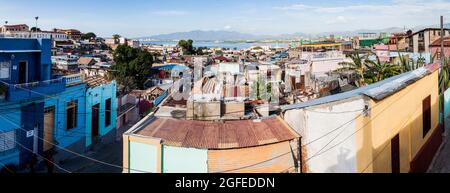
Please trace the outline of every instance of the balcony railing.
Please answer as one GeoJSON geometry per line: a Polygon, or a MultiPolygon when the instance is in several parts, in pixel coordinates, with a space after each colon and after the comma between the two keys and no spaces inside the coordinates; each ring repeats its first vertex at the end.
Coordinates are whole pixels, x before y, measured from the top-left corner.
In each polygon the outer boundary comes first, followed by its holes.
{"type": "Polygon", "coordinates": [[[83,79],[81,74],[74,74],[72,75],[64,76],[66,82],[66,86],[69,86],[82,83],[83,81],[83,79]]]}
{"type": "Polygon", "coordinates": [[[8,84],[7,86],[8,92],[7,90],[6,100],[13,102],[17,102],[25,100],[33,100],[39,98],[47,98],[51,95],[61,92],[65,90],[66,82],[66,77],[44,81],[36,82],[21,84],[8,84]]]}

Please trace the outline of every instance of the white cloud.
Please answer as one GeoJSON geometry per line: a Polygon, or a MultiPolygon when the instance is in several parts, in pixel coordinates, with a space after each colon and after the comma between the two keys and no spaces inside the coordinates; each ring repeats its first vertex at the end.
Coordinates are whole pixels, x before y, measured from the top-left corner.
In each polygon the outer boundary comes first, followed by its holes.
{"type": "Polygon", "coordinates": [[[348,23],[354,19],[354,18],[347,17],[343,16],[339,16],[337,17],[331,18],[330,20],[326,21],[326,24],[344,24],[348,23]]]}
{"type": "Polygon", "coordinates": [[[330,14],[341,13],[357,13],[378,12],[378,14],[416,14],[429,12],[442,11],[446,11],[450,10],[450,2],[438,0],[425,1],[411,0],[413,1],[399,0],[395,0],[389,4],[377,4],[367,5],[369,4],[361,5],[355,4],[343,6],[313,6],[302,4],[294,4],[286,6],[280,7],[273,7],[277,10],[292,11],[296,11],[300,10],[305,11],[311,11],[319,13],[326,13],[330,14]]]}
{"type": "Polygon", "coordinates": [[[187,15],[188,13],[189,12],[174,10],[165,10],[161,11],[154,12],[152,13],[160,16],[178,16],[187,15]]]}
{"type": "Polygon", "coordinates": [[[296,11],[301,10],[312,9],[316,8],[314,6],[310,6],[303,4],[295,4],[286,6],[279,7],[275,7],[275,9],[282,10],[298,10],[296,11]]]}
{"type": "Polygon", "coordinates": [[[232,28],[230,25],[227,25],[223,27],[225,28],[223,29],[228,30],[232,28]]]}

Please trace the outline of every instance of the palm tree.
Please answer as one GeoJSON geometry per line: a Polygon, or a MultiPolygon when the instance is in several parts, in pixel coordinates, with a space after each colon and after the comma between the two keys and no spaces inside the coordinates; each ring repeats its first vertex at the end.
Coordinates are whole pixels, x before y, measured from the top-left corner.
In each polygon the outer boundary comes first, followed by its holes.
{"type": "Polygon", "coordinates": [[[385,79],[399,74],[401,73],[401,67],[398,65],[393,64],[389,62],[381,62],[379,58],[378,56],[376,61],[368,60],[364,61],[367,68],[365,81],[369,83],[374,83],[385,79]]]}
{"type": "Polygon", "coordinates": [[[343,66],[338,70],[348,70],[355,71],[358,75],[359,76],[358,83],[361,87],[366,85],[365,80],[365,75],[366,67],[364,63],[364,62],[368,57],[368,55],[366,54],[361,57],[360,54],[357,53],[353,54],[347,55],[347,57],[351,58],[352,62],[340,62],[339,65],[343,66]]]}
{"type": "MultiPolygon", "coordinates": [[[[450,85],[450,71],[449,62],[450,58],[444,57],[443,60],[444,65],[439,75],[439,88],[443,87],[442,86],[443,83],[444,85],[445,91],[450,85]]],[[[441,93],[441,89],[439,89],[440,91],[441,93]]]]}

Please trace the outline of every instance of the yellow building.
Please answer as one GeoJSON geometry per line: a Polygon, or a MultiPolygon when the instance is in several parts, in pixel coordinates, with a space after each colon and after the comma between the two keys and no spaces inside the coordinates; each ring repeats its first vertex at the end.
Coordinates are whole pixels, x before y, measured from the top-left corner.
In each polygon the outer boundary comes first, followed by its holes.
{"type": "Polygon", "coordinates": [[[358,173],[373,172],[380,173],[400,172],[404,173],[411,172],[425,172],[439,146],[442,141],[442,131],[439,126],[438,85],[438,64],[431,64],[425,67],[393,77],[359,89],[306,102],[283,107],[283,119],[302,136],[302,154],[301,163],[304,172],[323,172],[358,173]]]}

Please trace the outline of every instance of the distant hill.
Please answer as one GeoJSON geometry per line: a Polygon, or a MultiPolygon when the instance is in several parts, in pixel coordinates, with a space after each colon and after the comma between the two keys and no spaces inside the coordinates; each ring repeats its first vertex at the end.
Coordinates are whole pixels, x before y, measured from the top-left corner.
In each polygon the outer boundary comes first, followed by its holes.
{"type": "MultiPolygon", "coordinates": [[[[256,35],[243,33],[232,31],[225,31],[221,30],[217,31],[208,31],[198,30],[186,32],[179,32],[167,34],[156,35],[147,37],[136,38],[134,39],[147,40],[170,41],[174,40],[191,39],[195,41],[213,41],[254,40],[289,40],[305,38],[309,37],[328,36],[332,34],[337,37],[342,36],[355,36],[361,33],[375,33],[386,32],[390,33],[395,32],[403,32],[409,28],[404,29],[399,27],[389,27],[391,28],[377,29],[363,29],[351,31],[347,31],[325,32],[312,34],[304,33],[300,32],[291,34],[269,35],[256,35]]],[[[419,26],[412,28],[413,31],[417,31],[429,27],[439,27],[439,25],[431,25],[427,26],[419,26]]],[[[450,23],[444,24],[444,28],[450,28],[450,23]]]]}
{"type": "Polygon", "coordinates": [[[213,41],[217,40],[221,41],[230,40],[245,40],[254,39],[258,36],[231,31],[207,31],[195,30],[197,31],[183,32],[178,32],[174,33],[157,35],[148,37],[136,38],[139,39],[145,39],[166,40],[170,40],[191,39],[197,41],[213,41]]]}

